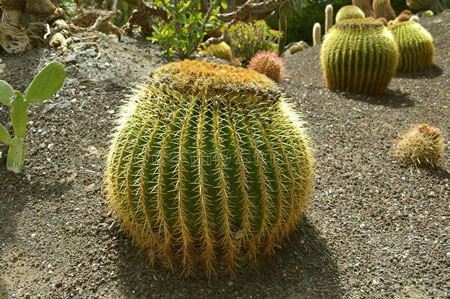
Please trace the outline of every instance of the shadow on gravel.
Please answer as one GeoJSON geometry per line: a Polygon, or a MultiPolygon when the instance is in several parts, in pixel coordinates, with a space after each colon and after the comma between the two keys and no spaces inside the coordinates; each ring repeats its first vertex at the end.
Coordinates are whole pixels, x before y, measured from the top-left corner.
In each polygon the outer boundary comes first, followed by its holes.
{"type": "Polygon", "coordinates": [[[147,257],[138,250],[122,232],[117,235],[118,248],[120,256],[118,262],[118,279],[122,294],[126,298],[149,298],[155,295],[162,298],[192,297],[223,298],[275,298],[342,298],[337,266],[330,253],[326,240],[321,237],[315,227],[309,223],[307,218],[303,218],[300,227],[292,237],[291,241],[278,251],[274,257],[261,259],[259,264],[253,268],[243,269],[232,279],[224,275],[217,278],[205,279],[185,279],[176,274],[172,274],[158,265],[154,268],[149,268],[147,257]]]}
{"type": "MultiPolygon", "coordinates": [[[[65,190],[67,190],[67,186],[56,182],[50,185],[43,185],[39,182],[30,182],[25,175],[26,169],[24,173],[16,174],[6,170],[6,165],[0,165],[0,253],[0,298],[9,298],[8,295],[5,282],[1,279],[2,267],[6,267],[6,262],[5,257],[4,246],[8,244],[14,244],[16,237],[16,232],[17,224],[16,215],[19,215],[27,205],[30,200],[37,199],[45,200],[49,198],[53,198],[65,190]]],[[[33,225],[33,223],[26,223],[26,225],[33,225]]]]}
{"type": "Polygon", "coordinates": [[[370,96],[362,95],[347,93],[339,93],[345,98],[357,101],[365,102],[372,105],[379,105],[388,107],[393,108],[398,108],[413,107],[415,104],[414,100],[410,98],[409,94],[396,90],[387,89],[384,95],[376,96],[370,96]]]}
{"type": "Polygon", "coordinates": [[[428,174],[442,180],[447,179],[449,179],[450,181],[450,172],[447,170],[440,167],[435,167],[437,168],[423,168],[428,174]]]}
{"type": "Polygon", "coordinates": [[[431,68],[420,72],[409,73],[405,72],[397,72],[395,76],[395,78],[399,78],[418,79],[424,79],[428,78],[429,79],[438,77],[442,75],[443,71],[439,66],[435,65],[431,68]]]}

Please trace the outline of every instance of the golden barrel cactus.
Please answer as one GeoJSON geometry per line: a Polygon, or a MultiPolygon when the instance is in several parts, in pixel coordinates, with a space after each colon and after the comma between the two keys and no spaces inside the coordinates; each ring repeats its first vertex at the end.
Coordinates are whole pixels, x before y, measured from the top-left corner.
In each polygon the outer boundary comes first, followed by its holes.
{"type": "Polygon", "coordinates": [[[381,22],[371,19],[348,19],[340,22],[333,27],[326,35],[321,49],[321,62],[327,88],[360,94],[373,95],[383,94],[395,72],[398,64],[398,50],[395,42],[392,36],[381,22]]]}
{"type": "Polygon", "coordinates": [[[124,106],[110,147],[105,177],[108,201],[124,224],[124,228],[149,255],[152,262],[158,259],[173,270],[179,264],[186,275],[197,275],[203,273],[209,276],[224,268],[231,272],[238,267],[243,258],[253,262],[261,254],[273,254],[276,246],[294,230],[305,208],[312,183],[313,162],[303,124],[272,80],[261,74],[247,69],[199,61],[173,62],[160,68],[152,74],[148,83],[124,106]]]}
{"type": "Polygon", "coordinates": [[[434,50],[433,39],[431,35],[428,31],[415,21],[406,21],[404,22],[395,22],[389,25],[388,29],[392,34],[396,42],[400,53],[399,60],[398,70],[405,72],[414,72],[424,70],[432,67],[433,65],[434,50]]]}
{"type": "Polygon", "coordinates": [[[339,9],[339,10],[336,16],[336,23],[338,23],[346,19],[364,19],[365,15],[363,11],[358,7],[353,5],[347,5],[339,9]]]}

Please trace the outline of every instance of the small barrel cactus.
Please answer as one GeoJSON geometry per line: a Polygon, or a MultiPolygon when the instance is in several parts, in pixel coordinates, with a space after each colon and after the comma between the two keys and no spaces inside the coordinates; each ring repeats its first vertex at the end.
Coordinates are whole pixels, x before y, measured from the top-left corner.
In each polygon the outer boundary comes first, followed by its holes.
{"type": "Polygon", "coordinates": [[[401,136],[397,143],[394,153],[394,156],[406,163],[425,166],[436,166],[441,158],[442,157],[445,146],[443,137],[439,129],[424,123],[410,129],[401,136]]]}
{"type": "Polygon", "coordinates": [[[412,13],[410,10],[403,10],[396,18],[394,21],[395,22],[404,22],[410,20],[413,14],[412,13]]]}
{"type": "Polygon", "coordinates": [[[222,42],[218,44],[212,44],[208,46],[205,50],[199,51],[200,56],[201,55],[208,56],[212,56],[230,61],[232,60],[232,51],[230,46],[225,42],[222,42]]]}
{"type": "Polygon", "coordinates": [[[434,16],[434,14],[432,10],[428,10],[422,13],[422,17],[429,17],[434,16]]]}
{"type": "Polygon", "coordinates": [[[352,5],[359,7],[364,13],[366,17],[371,17],[375,18],[375,14],[372,8],[370,0],[352,0],[352,5]]]}
{"type": "Polygon", "coordinates": [[[275,247],[295,229],[306,205],[312,182],[313,162],[303,124],[272,80],[263,75],[248,69],[206,62],[188,61],[169,63],[155,71],[148,82],[124,107],[110,147],[105,176],[108,201],[123,222],[125,229],[143,249],[147,250],[151,261],[161,260],[172,270],[179,264],[186,275],[213,275],[222,267],[231,272],[245,260],[254,262],[259,254],[273,254],[275,247]]]}
{"type": "Polygon", "coordinates": [[[351,19],[342,21],[334,26],[325,37],[321,52],[321,62],[327,87],[331,89],[340,90],[355,93],[370,95],[378,95],[384,93],[391,79],[395,73],[398,63],[398,50],[395,42],[392,36],[381,22],[370,19],[351,19]]]}
{"type": "Polygon", "coordinates": [[[433,3],[433,0],[406,0],[406,3],[408,7],[412,10],[417,11],[426,10],[430,9],[433,3]]]}
{"type": "Polygon", "coordinates": [[[352,5],[346,5],[341,8],[336,15],[336,23],[346,19],[362,19],[366,18],[364,13],[361,9],[356,6],[352,5]]]}
{"type": "Polygon", "coordinates": [[[391,5],[390,0],[373,0],[373,9],[377,18],[383,17],[388,21],[394,20],[396,17],[395,11],[393,9],[391,5]]]}
{"type": "Polygon", "coordinates": [[[309,47],[307,43],[303,41],[301,41],[292,45],[289,49],[290,54],[294,54],[305,49],[309,47]]]}
{"type": "Polygon", "coordinates": [[[276,54],[272,52],[268,51],[258,52],[249,62],[248,68],[257,72],[265,75],[269,78],[278,83],[281,82],[282,77],[284,72],[284,64],[281,58],[276,54]]]}
{"type": "Polygon", "coordinates": [[[405,72],[412,72],[419,71],[433,67],[433,60],[434,52],[433,39],[430,33],[415,21],[407,21],[405,22],[395,22],[389,25],[388,29],[393,35],[398,47],[400,55],[398,70],[405,72]]]}

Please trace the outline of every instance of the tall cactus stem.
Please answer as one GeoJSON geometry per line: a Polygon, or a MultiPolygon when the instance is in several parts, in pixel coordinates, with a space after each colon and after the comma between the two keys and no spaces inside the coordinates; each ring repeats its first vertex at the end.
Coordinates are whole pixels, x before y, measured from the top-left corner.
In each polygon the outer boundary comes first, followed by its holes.
{"type": "Polygon", "coordinates": [[[313,46],[316,46],[321,44],[321,27],[320,23],[315,23],[313,27],[313,46]]]}

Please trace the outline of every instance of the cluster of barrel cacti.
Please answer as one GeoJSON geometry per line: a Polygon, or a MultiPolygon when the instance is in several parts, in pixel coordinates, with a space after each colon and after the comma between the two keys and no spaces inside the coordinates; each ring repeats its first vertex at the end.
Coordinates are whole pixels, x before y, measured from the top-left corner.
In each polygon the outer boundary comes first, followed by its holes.
{"type": "Polygon", "coordinates": [[[265,75],[269,78],[278,83],[281,82],[282,77],[284,72],[284,64],[281,58],[276,54],[272,52],[268,51],[264,51],[256,54],[250,61],[248,67],[250,69],[265,75]]]}
{"type": "Polygon", "coordinates": [[[391,79],[395,73],[398,65],[399,57],[397,46],[392,36],[381,22],[369,18],[367,19],[349,19],[341,21],[334,26],[325,36],[321,51],[321,62],[327,87],[337,90],[370,95],[378,95],[384,93],[391,79]]]}
{"type": "Polygon", "coordinates": [[[206,274],[210,276],[222,269],[232,272],[245,260],[254,262],[260,254],[271,254],[281,241],[294,230],[306,205],[312,182],[313,162],[303,124],[274,82],[263,75],[248,69],[197,61],[182,61],[168,64],[155,71],[146,85],[124,106],[110,148],[105,176],[108,201],[124,224],[125,229],[141,247],[147,251],[152,262],[162,260],[165,265],[174,270],[179,264],[186,275],[206,274]]]}
{"type": "Polygon", "coordinates": [[[393,155],[406,163],[424,166],[436,166],[441,158],[445,147],[443,136],[438,128],[425,124],[421,124],[410,129],[401,136],[399,140],[396,141],[396,147],[393,155]]]}

